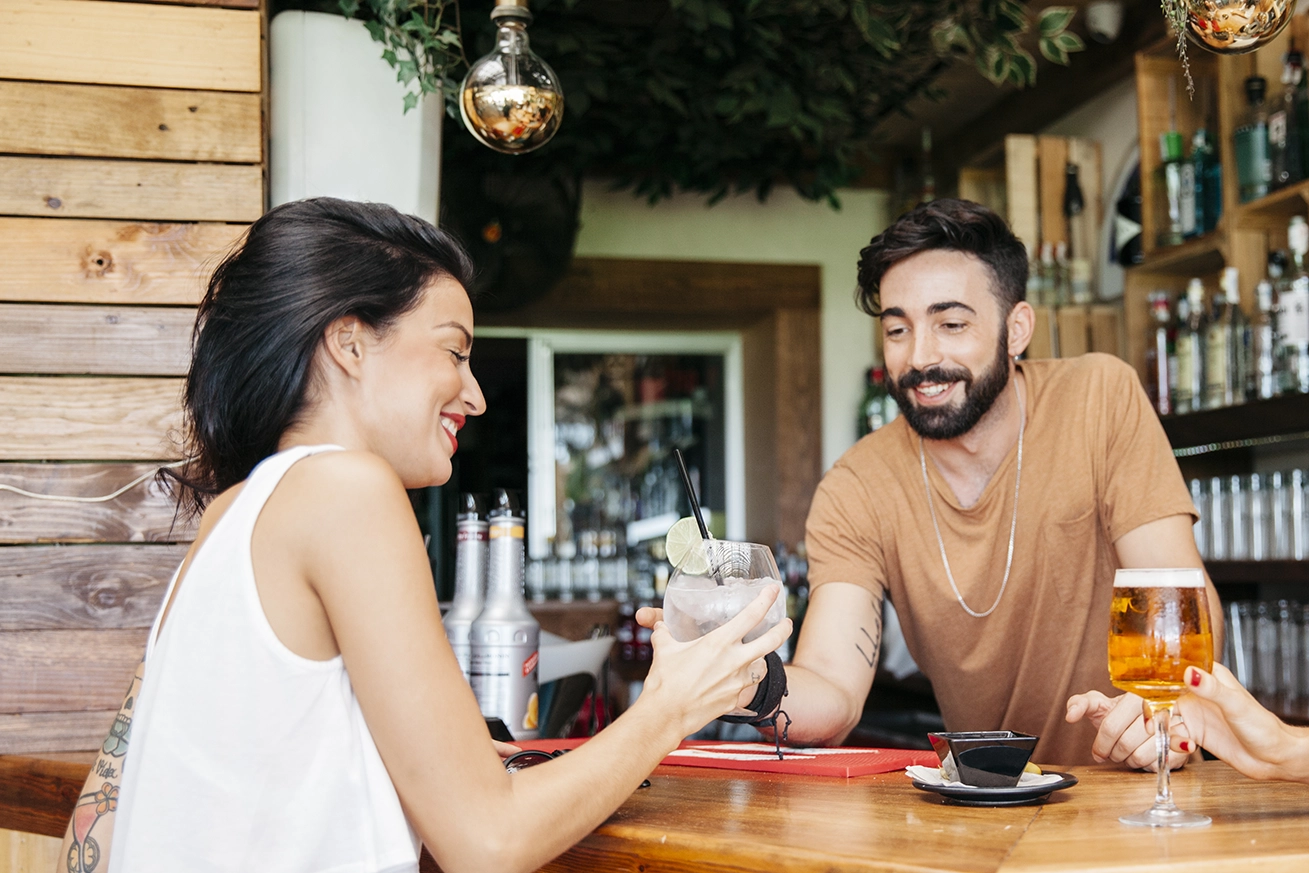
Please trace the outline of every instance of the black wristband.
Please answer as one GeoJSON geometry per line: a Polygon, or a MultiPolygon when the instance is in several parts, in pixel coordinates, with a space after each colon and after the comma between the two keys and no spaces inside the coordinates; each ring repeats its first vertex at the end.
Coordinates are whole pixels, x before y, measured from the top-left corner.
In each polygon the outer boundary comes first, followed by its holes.
{"type": "Polygon", "coordinates": [[[720,716],[719,720],[730,723],[758,724],[769,719],[778,709],[787,692],[787,682],[785,670],[781,660],[776,652],[770,652],[764,658],[767,670],[766,675],[756,688],[755,696],[747,707],[749,714],[720,716]]]}

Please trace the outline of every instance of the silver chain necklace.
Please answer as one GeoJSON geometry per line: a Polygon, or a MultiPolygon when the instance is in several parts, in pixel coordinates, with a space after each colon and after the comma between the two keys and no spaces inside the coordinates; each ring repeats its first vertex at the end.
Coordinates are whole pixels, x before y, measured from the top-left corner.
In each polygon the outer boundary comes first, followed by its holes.
{"type": "Polygon", "coordinates": [[[1005,571],[1000,591],[991,607],[984,612],[977,612],[968,606],[958,588],[952,573],[948,560],[934,507],[928,475],[922,437],[919,444],[920,465],[933,525],[948,581],[957,600],[963,609],[970,615],[976,618],[988,617],[997,608],[1002,598],[1010,576],[1014,547],[1018,499],[1021,477],[1025,423],[1025,412],[1021,397],[1018,398],[1020,417],[1017,453],[1017,466],[1014,496],[1014,507],[1011,522],[1005,571]]]}

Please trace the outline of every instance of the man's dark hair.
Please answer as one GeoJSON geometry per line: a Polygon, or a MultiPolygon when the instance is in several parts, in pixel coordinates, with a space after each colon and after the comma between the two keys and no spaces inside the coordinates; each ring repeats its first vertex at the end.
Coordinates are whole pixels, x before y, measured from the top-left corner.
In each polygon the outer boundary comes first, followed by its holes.
{"type": "Polygon", "coordinates": [[[1026,250],[1001,217],[985,206],[967,200],[943,199],[921,204],[903,216],[871,241],[860,253],[856,302],[863,311],[875,317],[881,316],[880,281],[893,266],[921,252],[935,250],[954,251],[974,255],[986,265],[992,277],[992,290],[1001,303],[1003,313],[1007,314],[1015,304],[1025,299],[1028,270],[1026,250]]]}

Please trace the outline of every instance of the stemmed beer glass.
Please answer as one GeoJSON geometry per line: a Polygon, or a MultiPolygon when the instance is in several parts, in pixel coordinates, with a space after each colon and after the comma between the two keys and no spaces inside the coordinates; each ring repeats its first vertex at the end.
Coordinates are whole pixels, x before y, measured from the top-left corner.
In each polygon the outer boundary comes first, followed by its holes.
{"type": "Polygon", "coordinates": [[[1168,765],[1169,743],[1169,720],[1175,703],[1185,689],[1184,674],[1189,665],[1208,671],[1212,670],[1213,644],[1203,571],[1196,569],[1181,569],[1119,569],[1115,576],[1108,645],[1110,678],[1114,686],[1144,698],[1155,723],[1157,750],[1157,788],[1154,806],[1142,813],[1119,817],[1124,824],[1158,827],[1184,827],[1210,824],[1210,817],[1178,810],[1172,798],[1168,765]]]}

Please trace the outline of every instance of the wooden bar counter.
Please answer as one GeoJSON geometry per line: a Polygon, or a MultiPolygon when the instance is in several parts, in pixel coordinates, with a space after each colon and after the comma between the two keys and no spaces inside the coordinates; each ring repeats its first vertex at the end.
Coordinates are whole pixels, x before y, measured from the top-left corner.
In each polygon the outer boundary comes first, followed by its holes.
{"type": "MultiPolygon", "coordinates": [[[[1117,816],[1147,808],[1153,797],[1154,776],[1107,766],[1069,768],[1081,782],[1038,805],[998,808],[959,807],[916,789],[902,772],[849,779],[783,776],[660,766],[649,789],[639,790],[602,826],[543,870],[597,873],[743,873],[747,871],[905,873],[1033,873],[1037,871],[1215,873],[1246,870],[1272,873],[1309,871],[1309,785],[1250,781],[1220,762],[1206,762],[1173,774],[1174,792],[1180,807],[1212,816],[1213,825],[1197,829],[1155,830],[1120,825],[1117,816]]],[[[0,827],[60,836],[90,762],[90,755],[42,758],[0,757],[0,827]]]]}

